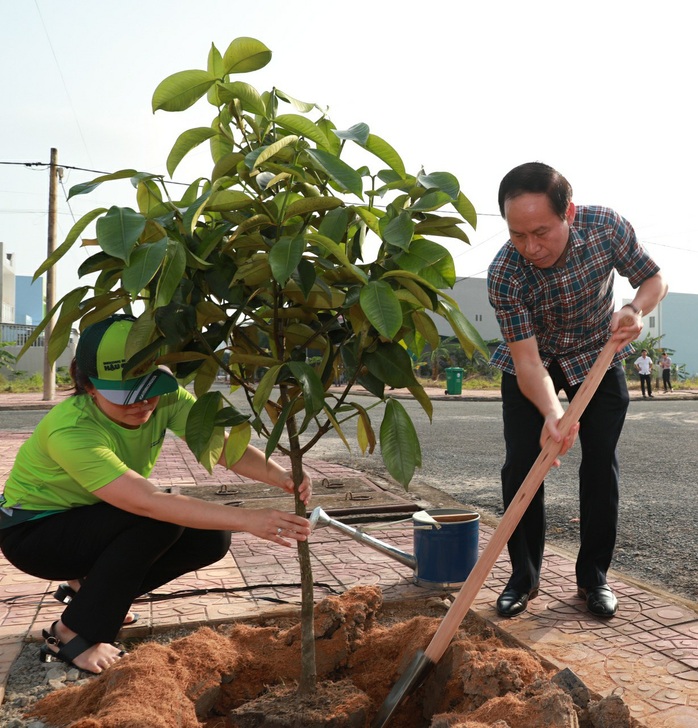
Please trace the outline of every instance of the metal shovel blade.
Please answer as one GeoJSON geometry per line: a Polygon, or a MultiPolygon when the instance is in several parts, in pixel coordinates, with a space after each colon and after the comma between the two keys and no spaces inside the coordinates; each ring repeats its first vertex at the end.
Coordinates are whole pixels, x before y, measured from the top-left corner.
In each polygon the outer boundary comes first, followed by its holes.
{"type": "Polygon", "coordinates": [[[419,650],[385,699],[372,724],[372,728],[383,728],[388,722],[405,697],[418,688],[426,678],[429,671],[435,663],[423,651],[419,650]]]}

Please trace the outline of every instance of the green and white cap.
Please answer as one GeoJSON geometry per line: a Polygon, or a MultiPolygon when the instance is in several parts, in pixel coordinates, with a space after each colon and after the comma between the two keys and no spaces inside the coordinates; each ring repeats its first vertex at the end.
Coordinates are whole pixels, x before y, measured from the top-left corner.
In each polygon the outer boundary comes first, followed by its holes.
{"type": "Polygon", "coordinates": [[[89,378],[91,382],[101,395],[114,404],[123,405],[132,404],[153,397],[176,391],[179,385],[171,371],[165,366],[155,367],[137,378],[123,379],[123,368],[126,363],[126,342],[135,318],[125,315],[112,315],[106,319],[91,325],[81,334],[76,351],[76,363],[79,370],[89,378]]]}

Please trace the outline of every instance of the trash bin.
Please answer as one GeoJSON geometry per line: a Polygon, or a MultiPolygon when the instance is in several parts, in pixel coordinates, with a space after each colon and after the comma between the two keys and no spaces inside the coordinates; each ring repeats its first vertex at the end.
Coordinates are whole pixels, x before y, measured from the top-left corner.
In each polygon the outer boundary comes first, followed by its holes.
{"type": "Polygon", "coordinates": [[[463,369],[459,367],[449,367],[445,369],[446,374],[447,388],[444,392],[448,395],[459,395],[462,393],[463,369]]]}

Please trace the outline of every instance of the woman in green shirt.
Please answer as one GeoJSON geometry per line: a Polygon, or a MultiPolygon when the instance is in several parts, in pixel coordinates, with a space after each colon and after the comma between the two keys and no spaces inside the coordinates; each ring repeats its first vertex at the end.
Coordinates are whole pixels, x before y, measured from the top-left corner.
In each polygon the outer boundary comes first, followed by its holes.
{"type": "MultiPolygon", "coordinates": [[[[243,509],[161,491],[147,479],[156,463],[167,429],[183,438],[188,413],[195,400],[163,366],[135,379],[122,379],[127,336],[135,319],[118,314],[85,329],[80,338],[71,370],[75,383],[75,394],[53,408],[21,447],[0,499],[0,548],[9,562],[24,572],[44,579],[68,581],[56,595],[71,597],[60,619],[44,632],[46,644],[41,647],[42,660],[58,659],[95,674],[119,660],[123,652],[113,642],[123,623],[134,622],[129,610],[134,599],[176,578],[222,559],[230,545],[231,531],[243,531],[288,547],[310,535],[308,520],[276,509],[243,509]]],[[[293,492],[292,475],[251,445],[232,468],[237,474],[293,492]]],[[[306,474],[299,493],[307,505],[313,488],[306,474]]]]}

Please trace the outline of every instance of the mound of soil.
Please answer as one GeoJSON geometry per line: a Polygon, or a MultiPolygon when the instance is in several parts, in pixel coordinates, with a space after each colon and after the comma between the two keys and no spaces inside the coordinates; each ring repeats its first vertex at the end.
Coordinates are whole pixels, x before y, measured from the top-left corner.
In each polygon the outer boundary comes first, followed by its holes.
{"type": "MultiPolygon", "coordinates": [[[[328,597],[315,607],[315,625],[318,689],[311,697],[299,697],[295,686],[300,674],[300,627],[295,618],[278,618],[259,623],[226,625],[215,630],[206,627],[166,644],[149,641],[141,644],[108,671],[82,685],[57,690],[35,704],[27,714],[59,728],[325,728],[366,728],[417,651],[426,648],[445,611],[421,602],[383,607],[379,587],[357,587],[339,597],[328,597]]],[[[470,613],[446,653],[425,680],[394,713],[389,724],[398,728],[539,728],[544,725],[553,728],[640,728],[620,699],[598,700],[570,673],[565,675],[470,613]]]]}

